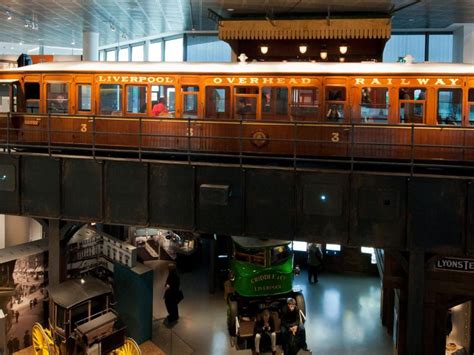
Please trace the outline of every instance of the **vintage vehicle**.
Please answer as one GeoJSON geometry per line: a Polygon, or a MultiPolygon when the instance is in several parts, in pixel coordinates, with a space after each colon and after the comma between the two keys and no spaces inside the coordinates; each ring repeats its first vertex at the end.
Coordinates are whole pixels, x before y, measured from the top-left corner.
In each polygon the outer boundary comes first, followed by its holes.
{"type": "Polygon", "coordinates": [[[300,311],[301,321],[305,321],[305,304],[304,297],[301,291],[293,288],[293,280],[295,271],[293,267],[293,253],[290,247],[291,241],[260,239],[245,237],[232,237],[233,250],[231,259],[229,281],[226,285],[226,295],[228,306],[227,323],[229,333],[237,349],[244,349],[253,347],[254,335],[254,329],[257,319],[264,309],[268,309],[274,319],[277,333],[281,323],[279,314],[289,297],[294,298],[300,311]]]}
{"type": "Polygon", "coordinates": [[[41,324],[37,323],[32,328],[32,341],[35,354],[50,355],[62,354],[73,355],[85,354],[90,355],[100,354],[137,355],[142,354],[140,349],[134,340],[125,336],[125,327],[121,325],[117,315],[111,307],[112,297],[112,291],[108,285],[97,279],[89,277],[79,279],[70,279],[56,286],[48,287],[49,297],[49,327],[45,329],[41,324]]]}
{"type": "Polygon", "coordinates": [[[230,158],[279,156],[293,159],[366,160],[426,161],[472,163],[474,159],[474,66],[466,64],[409,63],[272,63],[268,62],[242,63],[138,63],[65,62],[40,64],[0,71],[0,147],[12,151],[35,149],[50,154],[56,152],[72,152],[97,156],[105,149],[136,154],[141,158],[147,154],[171,154],[175,157],[214,156],[230,158]]]}

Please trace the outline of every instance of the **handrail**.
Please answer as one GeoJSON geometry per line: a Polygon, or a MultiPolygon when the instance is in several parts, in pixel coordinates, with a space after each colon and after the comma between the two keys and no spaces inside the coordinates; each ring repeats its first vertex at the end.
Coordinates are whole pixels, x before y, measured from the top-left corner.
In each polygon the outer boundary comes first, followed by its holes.
{"type": "Polygon", "coordinates": [[[9,154],[16,153],[16,148],[27,149],[45,150],[48,156],[71,152],[88,155],[95,159],[103,153],[132,153],[138,155],[138,161],[149,159],[158,154],[158,158],[168,156],[186,158],[189,165],[195,157],[205,158],[218,157],[227,159],[236,158],[240,167],[244,166],[249,160],[288,162],[294,170],[300,168],[302,163],[319,162],[349,164],[351,171],[358,164],[370,165],[378,163],[391,166],[408,167],[410,176],[414,174],[416,167],[436,167],[465,169],[472,170],[474,163],[474,127],[407,124],[339,123],[308,121],[233,120],[181,119],[157,119],[146,117],[97,116],[93,115],[77,116],[46,114],[26,114],[9,112],[5,115],[7,122],[0,131],[0,144],[9,154]],[[79,132],[73,128],[62,129],[54,120],[69,120],[92,121],[92,132],[79,132]],[[450,132],[451,138],[442,144],[421,141],[418,133],[427,130],[438,132],[450,132]],[[387,140],[378,140],[378,131],[366,132],[367,128],[381,130],[389,134],[392,129],[402,129],[399,141],[387,140]],[[253,142],[259,138],[252,138],[253,126],[272,133],[263,139],[266,143],[260,147],[253,142]],[[15,117],[25,120],[31,117],[29,123],[15,129],[15,117]],[[163,127],[170,130],[149,131],[149,122],[156,122],[158,128],[163,127]],[[21,138],[35,132],[40,136],[48,139],[42,146],[39,137],[21,138]],[[280,144],[281,150],[278,152],[264,147],[269,144],[280,144]],[[104,126],[97,123],[115,121],[115,126],[105,126],[108,131],[98,130],[104,126]],[[78,134],[83,134],[84,139],[82,144],[75,143],[73,137],[78,134]],[[218,151],[208,148],[214,142],[223,148],[218,151]],[[127,122],[127,130],[121,132],[119,122],[127,122]],[[324,154],[310,154],[319,150],[318,145],[324,149],[324,154]],[[212,130],[216,125],[220,125],[221,131],[212,130]],[[421,153],[428,157],[424,160],[419,158],[421,153]],[[176,125],[161,126],[171,122],[176,125]],[[135,147],[127,139],[133,140],[135,147]],[[238,129],[233,128],[237,123],[238,129]],[[436,149],[436,153],[429,152],[436,149]]]}

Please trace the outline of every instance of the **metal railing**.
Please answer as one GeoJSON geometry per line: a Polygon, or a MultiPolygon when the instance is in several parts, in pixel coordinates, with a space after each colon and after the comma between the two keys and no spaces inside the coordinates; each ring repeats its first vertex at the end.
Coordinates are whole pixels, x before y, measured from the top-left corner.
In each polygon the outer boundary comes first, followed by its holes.
{"type": "Polygon", "coordinates": [[[372,166],[398,168],[412,175],[416,168],[434,168],[468,170],[474,169],[474,128],[448,125],[431,126],[414,124],[337,123],[309,121],[293,121],[189,119],[108,116],[81,116],[7,113],[0,115],[0,148],[11,154],[43,153],[50,156],[72,154],[90,157],[94,159],[123,158],[134,160],[180,160],[189,164],[197,162],[226,162],[239,165],[272,165],[284,168],[301,169],[321,168],[325,166],[353,170],[356,165],[368,168],[372,166]]]}

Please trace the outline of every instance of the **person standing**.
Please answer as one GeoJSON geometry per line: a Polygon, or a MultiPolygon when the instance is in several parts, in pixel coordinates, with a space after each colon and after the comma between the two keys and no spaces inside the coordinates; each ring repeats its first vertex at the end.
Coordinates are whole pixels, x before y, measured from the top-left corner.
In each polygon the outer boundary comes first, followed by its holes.
{"type": "Polygon", "coordinates": [[[307,256],[308,276],[308,280],[309,284],[318,282],[318,272],[322,266],[322,252],[319,246],[315,243],[308,243],[307,256]]]}
{"type": "Polygon", "coordinates": [[[15,312],[16,323],[18,323],[18,319],[20,314],[18,310],[15,312]]]}
{"type": "Polygon", "coordinates": [[[24,348],[26,348],[30,346],[31,344],[31,336],[28,329],[25,332],[23,339],[24,343],[24,348]]]}
{"type": "Polygon", "coordinates": [[[180,292],[180,279],[177,273],[175,264],[171,263],[168,266],[168,276],[166,280],[164,298],[166,307],[168,314],[165,320],[168,324],[172,323],[177,321],[179,317],[178,307],[180,292]]]}

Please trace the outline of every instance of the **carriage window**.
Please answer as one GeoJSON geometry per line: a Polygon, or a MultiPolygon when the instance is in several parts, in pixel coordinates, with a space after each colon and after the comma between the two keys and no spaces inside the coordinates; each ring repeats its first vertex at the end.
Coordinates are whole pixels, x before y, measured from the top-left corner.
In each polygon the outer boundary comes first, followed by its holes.
{"type": "Polygon", "coordinates": [[[388,123],[388,101],[389,103],[388,88],[381,88],[367,87],[362,89],[361,100],[361,118],[363,122],[372,123],[388,123]]]}
{"type": "Polygon", "coordinates": [[[251,119],[256,119],[256,113],[257,97],[243,97],[235,96],[235,112],[234,117],[238,119],[244,119],[242,120],[251,119]]]}
{"type": "Polygon", "coordinates": [[[326,87],[326,100],[329,101],[345,101],[346,99],[346,88],[344,87],[326,87]]]}
{"type": "Polygon", "coordinates": [[[71,325],[72,325],[71,329],[75,329],[76,323],[89,317],[89,301],[87,301],[82,304],[77,306],[73,306],[75,307],[71,309],[71,325]]]}
{"type": "Polygon", "coordinates": [[[258,93],[258,87],[235,87],[234,92],[236,94],[252,94],[257,95],[258,93]]]}
{"type": "Polygon", "coordinates": [[[56,305],[56,326],[59,328],[64,329],[65,311],[66,310],[62,307],[58,305],[56,305]]]}
{"type": "Polygon", "coordinates": [[[400,88],[399,92],[400,114],[400,123],[424,123],[426,92],[426,88],[400,88]]]}
{"type": "Polygon", "coordinates": [[[48,113],[63,114],[68,113],[68,85],[65,83],[47,83],[47,109],[48,113]]]}
{"type": "Polygon", "coordinates": [[[462,123],[462,118],[461,114],[462,110],[462,89],[442,89],[438,91],[438,109],[437,114],[438,124],[442,124],[459,125],[462,123]]]}
{"type": "Polygon", "coordinates": [[[292,118],[297,119],[304,119],[317,120],[319,117],[319,88],[293,88],[292,91],[291,112],[292,118]]]}
{"type": "Polygon", "coordinates": [[[468,103],[469,107],[468,116],[469,123],[470,125],[474,125],[474,89],[469,89],[468,94],[468,103]]]}
{"type": "Polygon", "coordinates": [[[151,93],[152,105],[152,113],[154,116],[175,117],[175,86],[153,85],[151,93]]]}
{"type": "Polygon", "coordinates": [[[29,113],[39,113],[40,86],[39,83],[25,83],[25,90],[26,112],[29,113]]]}
{"type": "Polygon", "coordinates": [[[0,112],[9,112],[10,110],[10,84],[0,84],[0,112]]]}
{"type": "Polygon", "coordinates": [[[326,101],[325,116],[327,121],[334,122],[342,122],[344,117],[344,103],[346,99],[346,87],[334,87],[328,86],[330,87],[326,87],[326,101]]]}
{"type": "Polygon", "coordinates": [[[198,118],[198,98],[199,86],[182,86],[183,100],[183,118],[198,118]]]}
{"type": "Polygon", "coordinates": [[[100,86],[100,114],[105,115],[121,115],[122,107],[122,88],[120,85],[110,84],[104,84],[100,86]]]}
{"type": "Polygon", "coordinates": [[[91,85],[87,84],[81,84],[77,86],[78,94],[78,111],[91,111],[91,85]]]}
{"type": "Polygon", "coordinates": [[[262,119],[274,120],[279,119],[288,119],[288,88],[284,87],[262,87],[262,119]]]}
{"type": "Polygon", "coordinates": [[[270,253],[271,261],[271,265],[274,265],[282,263],[286,261],[291,255],[291,251],[288,245],[283,245],[281,246],[273,247],[271,250],[271,255],[270,253]]]}
{"type": "Polygon", "coordinates": [[[127,88],[127,113],[147,113],[147,86],[131,86],[130,84],[127,88]]]}
{"type": "Polygon", "coordinates": [[[234,247],[235,247],[234,256],[235,260],[252,263],[253,264],[265,266],[265,249],[246,249],[239,246],[235,244],[234,247]]]}
{"type": "Polygon", "coordinates": [[[211,118],[227,119],[230,118],[230,87],[206,87],[206,117],[211,118]]]}

